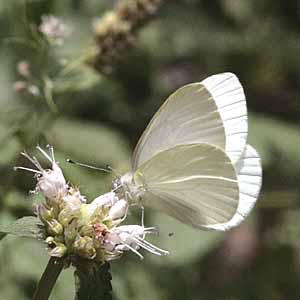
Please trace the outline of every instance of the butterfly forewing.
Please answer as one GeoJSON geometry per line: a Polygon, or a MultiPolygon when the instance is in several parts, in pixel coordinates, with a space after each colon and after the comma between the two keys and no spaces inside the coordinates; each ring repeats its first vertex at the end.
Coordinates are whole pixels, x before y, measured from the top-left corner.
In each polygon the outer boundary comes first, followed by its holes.
{"type": "Polygon", "coordinates": [[[218,147],[204,143],[197,144],[189,144],[177,146],[159,153],[139,167],[134,176],[134,184],[138,185],[143,185],[144,192],[141,196],[143,205],[149,206],[157,208],[187,224],[199,228],[208,225],[226,222],[230,220],[236,211],[238,205],[239,193],[237,180],[235,171],[230,159],[223,150],[218,147]]]}
{"type": "Polygon", "coordinates": [[[211,76],[199,83],[195,83],[187,85],[179,89],[169,97],[152,119],[139,141],[134,153],[132,166],[132,170],[135,170],[142,164],[158,153],[171,148],[177,145],[197,143],[207,143],[215,145],[223,149],[234,163],[240,158],[245,148],[246,144],[248,130],[247,119],[247,111],[245,95],[241,84],[236,76],[231,73],[223,73],[211,76]]]}
{"type": "Polygon", "coordinates": [[[209,77],[201,82],[206,88],[212,96],[215,102],[221,117],[225,131],[226,138],[225,149],[226,152],[231,159],[233,163],[237,162],[243,154],[246,145],[248,130],[247,111],[246,100],[243,88],[238,78],[233,73],[221,73],[209,77]]]}
{"type": "Polygon", "coordinates": [[[166,101],[154,116],[144,132],[137,145],[133,157],[132,170],[136,170],[141,165],[150,159],[156,154],[160,152],[182,144],[207,143],[213,144],[225,149],[225,133],[222,120],[215,102],[208,90],[200,83],[194,83],[185,86],[179,89],[169,97],[166,101]]]}

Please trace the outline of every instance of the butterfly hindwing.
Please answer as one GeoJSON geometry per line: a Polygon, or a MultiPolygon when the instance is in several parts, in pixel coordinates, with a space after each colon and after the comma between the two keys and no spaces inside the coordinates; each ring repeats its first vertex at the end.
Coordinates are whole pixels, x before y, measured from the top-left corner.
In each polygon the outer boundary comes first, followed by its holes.
{"type": "Polygon", "coordinates": [[[251,145],[247,145],[242,157],[238,162],[235,167],[239,186],[239,202],[237,210],[235,214],[232,219],[228,222],[221,224],[211,225],[207,227],[208,229],[219,230],[223,231],[239,225],[247,216],[250,212],[254,206],[256,202],[261,188],[262,182],[262,170],[260,158],[257,152],[251,145]]]}
{"type": "Polygon", "coordinates": [[[134,184],[138,186],[143,185],[144,192],[141,196],[141,200],[144,205],[157,208],[185,223],[194,227],[200,228],[206,225],[221,223],[229,221],[235,213],[238,205],[239,193],[237,179],[235,170],[229,158],[223,150],[218,147],[204,143],[194,144],[180,145],[159,153],[139,167],[134,176],[134,184]]]}

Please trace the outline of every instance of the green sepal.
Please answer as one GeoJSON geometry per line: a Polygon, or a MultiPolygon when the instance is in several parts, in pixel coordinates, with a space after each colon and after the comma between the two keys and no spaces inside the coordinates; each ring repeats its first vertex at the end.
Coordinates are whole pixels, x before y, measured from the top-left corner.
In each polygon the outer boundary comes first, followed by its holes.
{"type": "Polygon", "coordinates": [[[6,234],[10,234],[22,237],[27,237],[31,238],[42,239],[44,234],[43,225],[39,218],[31,216],[27,216],[29,217],[23,217],[19,219],[8,225],[6,224],[4,225],[0,224],[0,236],[5,236],[6,234]]]}
{"type": "Polygon", "coordinates": [[[75,300],[112,300],[112,287],[111,282],[112,278],[110,272],[110,266],[108,262],[106,262],[103,264],[98,264],[88,261],[84,261],[86,262],[76,266],[76,271],[74,272],[75,280],[76,293],[75,300]]]}

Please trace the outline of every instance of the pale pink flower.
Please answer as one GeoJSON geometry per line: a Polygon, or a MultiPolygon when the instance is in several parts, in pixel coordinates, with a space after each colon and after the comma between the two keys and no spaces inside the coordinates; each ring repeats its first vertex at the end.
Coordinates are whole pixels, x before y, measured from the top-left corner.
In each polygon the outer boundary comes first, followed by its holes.
{"type": "Polygon", "coordinates": [[[46,153],[41,147],[37,146],[37,148],[45,157],[47,159],[51,162],[51,169],[43,169],[36,157],[31,157],[25,152],[20,153],[27,158],[37,169],[33,169],[22,167],[15,167],[15,169],[21,169],[33,172],[33,173],[37,174],[37,182],[36,191],[41,191],[45,197],[51,200],[55,200],[56,198],[66,196],[68,191],[68,186],[64,177],[62,171],[55,160],[53,149],[50,145],[49,148],[49,153],[46,153]]]}
{"type": "Polygon", "coordinates": [[[98,208],[107,208],[109,209],[108,216],[113,222],[114,220],[114,224],[118,224],[122,222],[126,217],[128,209],[129,204],[127,203],[129,202],[124,199],[119,199],[115,192],[111,191],[111,192],[106,193],[96,198],[90,203],[86,209],[87,213],[91,215],[98,208]]]}
{"type": "Polygon", "coordinates": [[[30,66],[28,62],[26,61],[20,61],[17,65],[17,70],[18,74],[26,78],[30,77],[31,73],[30,70],[30,66]]]}
{"type": "Polygon", "coordinates": [[[43,15],[42,17],[42,21],[39,27],[40,32],[44,34],[45,36],[54,41],[59,45],[61,45],[62,44],[64,39],[70,34],[70,31],[68,27],[58,18],[52,15],[43,15]]]}
{"type": "Polygon", "coordinates": [[[101,195],[93,200],[89,205],[89,206],[88,210],[92,213],[96,208],[101,207],[109,208],[113,206],[118,200],[118,198],[114,192],[112,191],[101,195]]]}
{"type": "Polygon", "coordinates": [[[22,93],[26,91],[27,91],[27,89],[28,87],[26,82],[24,81],[16,81],[15,83],[14,81],[13,88],[16,93],[22,93]]]}

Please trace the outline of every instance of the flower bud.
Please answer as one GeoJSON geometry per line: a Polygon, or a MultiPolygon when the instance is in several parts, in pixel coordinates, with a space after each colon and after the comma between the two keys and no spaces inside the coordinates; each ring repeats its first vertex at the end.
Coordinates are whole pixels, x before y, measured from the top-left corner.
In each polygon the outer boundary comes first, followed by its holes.
{"type": "Polygon", "coordinates": [[[80,234],[83,236],[89,236],[91,237],[93,235],[94,231],[92,226],[88,225],[85,225],[81,227],[80,230],[80,234]]]}
{"type": "Polygon", "coordinates": [[[74,241],[76,237],[77,233],[77,221],[75,220],[73,220],[70,224],[65,227],[64,232],[64,236],[66,244],[69,247],[74,241]]]}
{"type": "Polygon", "coordinates": [[[59,235],[63,233],[63,226],[55,219],[51,219],[53,220],[47,221],[47,230],[50,234],[55,235],[59,235]]]}
{"type": "Polygon", "coordinates": [[[48,236],[50,237],[47,237],[45,241],[46,241],[46,242],[49,246],[55,244],[55,241],[53,237],[52,236],[48,236]]]}
{"type": "Polygon", "coordinates": [[[59,243],[63,243],[64,241],[64,240],[62,236],[58,236],[52,237],[54,236],[48,236],[45,241],[46,241],[46,242],[49,246],[53,248],[53,246],[56,246],[58,242],[59,243]]]}
{"type": "Polygon", "coordinates": [[[84,236],[86,237],[77,236],[77,237],[73,245],[74,250],[78,255],[86,258],[91,259],[95,258],[96,254],[96,250],[94,247],[93,243],[93,239],[90,237],[84,236]]]}
{"type": "Polygon", "coordinates": [[[48,251],[50,256],[58,257],[62,257],[66,254],[67,250],[66,246],[64,244],[60,243],[56,243],[56,247],[52,249],[49,249],[48,251]]]}
{"type": "Polygon", "coordinates": [[[37,205],[37,212],[38,216],[43,223],[46,224],[47,222],[52,220],[53,218],[52,209],[48,209],[44,206],[46,205],[41,204],[39,205],[37,205]]]}
{"type": "Polygon", "coordinates": [[[58,216],[58,220],[63,226],[67,226],[73,218],[74,218],[77,214],[78,216],[79,210],[73,210],[69,207],[67,206],[60,211],[58,216]]]}
{"type": "Polygon", "coordinates": [[[30,66],[28,62],[26,61],[20,61],[19,63],[18,61],[17,68],[17,72],[22,76],[26,78],[30,77],[31,73],[30,70],[30,66]]]}
{"type": "Polygon", "coordinates": [[[22,93],[26,91],[27,91],[27,83],[23,81],[16,81],[13,86],[14,91],[17,93],[22,93]]]}

